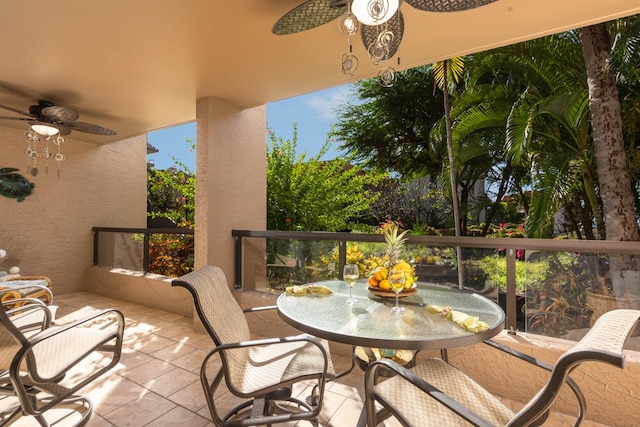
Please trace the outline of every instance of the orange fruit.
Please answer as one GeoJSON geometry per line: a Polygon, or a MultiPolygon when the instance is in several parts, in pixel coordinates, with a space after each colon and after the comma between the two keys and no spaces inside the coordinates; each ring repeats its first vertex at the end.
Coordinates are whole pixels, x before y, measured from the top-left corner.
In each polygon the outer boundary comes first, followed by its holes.
{"type": "Polygon", "coordinates": [[[391,288],[391,286],[389,280],[385,279],[384,279],[379,282],[379,288],[382,290],[390,290],[391,288]]]}
{"type": "Polygon", "coordinates": [[[387,278],[388,276],[388,272],[386,268],[384,267],[378,267],[374,272],[374,276],[377,281],[380,281],[387,278]]]}
{"type": "Polygon", "coordinates": [[[368,285],[372,287],[377,287],[379,286],[379,282],[376,280],[374,276],[370,276],[368,280],[368,285]]]}

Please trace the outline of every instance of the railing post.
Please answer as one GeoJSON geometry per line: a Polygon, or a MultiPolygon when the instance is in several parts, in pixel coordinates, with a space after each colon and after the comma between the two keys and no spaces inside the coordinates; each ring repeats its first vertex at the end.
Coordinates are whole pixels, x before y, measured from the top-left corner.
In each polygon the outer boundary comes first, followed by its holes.
{"type": "Polygon", "coordinates": [[[512,330],[517,330],[517,313],[516,290],[516,250],[512,248],[506,250],[506,267],[507,283],[506,306],[507,329],[512,330]]]}
{"type": "Polygon", "coordinates": [[[243,242],[242,240],[242,236],[234,236],[234,281],[236,289],[241,289],[243,285],[242,280],[242,246],[243,242]]]}
{"type": "Polygon", "coordinates": [[[150,260],[149,249],[150,251],[149,244],[149,232],[145,232],[144,234],[143,243],[143,272],[146,273],[150,272],[150,260]]]}
{"type": "Polygon", "coordinates": [[[99,259],[99,236],[100,232],[94,229],[93,255],[93,265],[97,267],[99,259]]]}
{"type": "Polygon", "coordinates": [[[346,241],[344,240],[340,240],[338,245],[339,249],[339,255],[338,276],[341,281],[343,278],[343,272],[344,266],[346,263],[346,241]]]}

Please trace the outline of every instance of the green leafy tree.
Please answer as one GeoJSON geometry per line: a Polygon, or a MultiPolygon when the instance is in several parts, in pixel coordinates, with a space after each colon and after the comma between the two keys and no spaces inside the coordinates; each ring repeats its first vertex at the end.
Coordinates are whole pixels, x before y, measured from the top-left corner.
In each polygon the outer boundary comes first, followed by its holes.
{"type": "MultiPolygon", "coordinates": [[[[195,174],[184,163],[172,156],[175,166],[165,170],[160,170],[153,168],[148,168],[147,185],[147,195],[149,206],[149,210],[148,215],[153,218],[160,217],[165,217],[170,219],[176,223],[180,223],[184,221],[190,225],[194,225],[195,199],[195,174]]],[[[187,142],[192,148],[195,148],[194,142],[187,138],[187,142]]]]}
{"type": "Polygon", "coordinates": [[[379,181],[383,175],[372,171],[366,171],[359,165],[353,165],[354,156],[330,161],[319,160],[328,150],[330,141],[326,142],[317,155],[307,159],[306,153],[297,154],[297,128],[294,123],[293,139],[285,141],[269,130],[269,141],[267,163],[267,225],[270,230],[335,231],[349,229],[350,223],[357,220],[376,198],[368,189],[379,181]]]}
{"type": "MultiPolygon", "coordinates": [[[[178,227],[189,228],[194,228],[195,196],[195,176],[187,166],[176,158],[172,157],[175,166],[165,170],[158,170],[154,168],[148,168],[147,193],[149,209],[148,216],[152,218],[162,217],[171,219],[178,227]]],[[[150,272],[161,274],[171,277],[177,277],[193,270],[194,260],[194,240],[192,235],[170,234],[154,234],[150,236],[149,247],[150,272]]],[[[193,150],[196,145],[188,138],[187,142],[193,150]]]]}
{"type": "Polygon", "coordinates": [[[443,104],[442,93],[433,91],[433,76],[428,66],[423,66],[397,73],[397,80],[392,87],[384,87],[379,84],[378,79],[363,80],[355,84],[355,96],[348,102],[338,107],[338,122],[330,134],[339,141],[341,149],[354,154],[354,159],[364,162],[365,166],[385,171],[395,172],[408,177],[434,176],[438,174],[446,155],[446,148],[434,147],[431,142],[429,136],[434,124],[443,117],[443,104]]]}

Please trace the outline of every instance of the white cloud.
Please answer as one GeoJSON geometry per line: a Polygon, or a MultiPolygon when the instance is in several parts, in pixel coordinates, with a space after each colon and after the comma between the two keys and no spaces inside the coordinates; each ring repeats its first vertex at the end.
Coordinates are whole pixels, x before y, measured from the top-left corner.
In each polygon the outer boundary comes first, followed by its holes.
{"type": "Polygon", "coordinates": [[[329,89],[307,95],[306,106],[313,111],[318,119],[329,121],[336,121],[336,115],[335,108],[339,105],[349,96],[351,90],[349,85],[345,85],[335,88],[329,89]]]}

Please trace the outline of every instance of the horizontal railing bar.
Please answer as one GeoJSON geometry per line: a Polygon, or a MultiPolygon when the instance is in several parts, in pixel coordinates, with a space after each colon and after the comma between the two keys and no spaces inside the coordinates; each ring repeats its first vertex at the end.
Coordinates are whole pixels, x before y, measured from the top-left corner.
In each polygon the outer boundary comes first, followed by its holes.
{"type": "Polygon", "coordinates": [[[91,229],[95,232],[102,232],[125,233],[133,233],[156,234],[183,234],[194,235],[194,229],[182,228],[130,228],[108,227],[94,227],[91,229]]]}
{"type": "MultiPolygon", "coordinates": [[[[640,254],[640,242],[634,241],[586,240],[554,239],[514,238],[466,237],[422,235],[409,235],[407,240],[408,244],[420,244],[432,246],[445,246],[469,248],[508,249],[517,249],[547,251],[562,251],[588,253],[628,254],[640,254]]],[[[314,232],[280,231],[236,230],[232,230],[232,236],[239,238],[247,237],[310,240],[330,240],[360,242],[384,242],[384,236],[380,234],[371,234],[340,232],[314,232]]]]}

